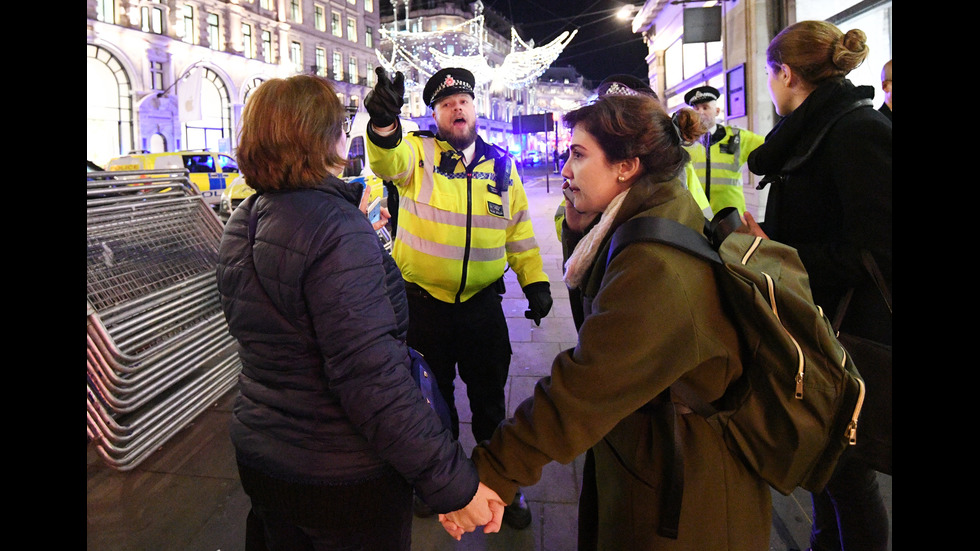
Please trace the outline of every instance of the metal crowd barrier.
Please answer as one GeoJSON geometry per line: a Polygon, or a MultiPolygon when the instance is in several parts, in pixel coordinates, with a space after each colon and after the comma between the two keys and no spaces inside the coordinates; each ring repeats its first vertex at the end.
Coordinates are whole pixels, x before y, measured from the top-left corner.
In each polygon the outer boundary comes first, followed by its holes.
{"type": "Polygon", "coordinates": [[[187,170],[88,172],[87,235],[87,431],[103,460],[113,468],[125,471],[135,467],[236,384],[241,365],[219,302],[215,273],[217,254],[223,225],[189,179],[187,170]]]}

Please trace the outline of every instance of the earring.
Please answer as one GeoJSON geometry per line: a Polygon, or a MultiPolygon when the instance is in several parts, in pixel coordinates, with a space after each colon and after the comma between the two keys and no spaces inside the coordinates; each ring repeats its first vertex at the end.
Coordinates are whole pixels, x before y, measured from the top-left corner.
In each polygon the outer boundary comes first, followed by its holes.
{"type": "Polygon", "coordinates": [[[623,176],[621,175],[617,177],[618,182],[622,183],[626,181],[626,178],[623,176]]]}

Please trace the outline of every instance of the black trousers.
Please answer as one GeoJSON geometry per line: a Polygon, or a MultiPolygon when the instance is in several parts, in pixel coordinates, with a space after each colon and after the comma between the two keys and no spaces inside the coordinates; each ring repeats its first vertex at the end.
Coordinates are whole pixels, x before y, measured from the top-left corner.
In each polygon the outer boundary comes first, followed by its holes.
{"type": "Polygon", "coordinates": [[[885,505],[874,470],[854,455],[853,451],[848,448],[842,456],[826,488],[822,491],[812,495],[813,521],[810,542],[812,551],[883,551],[887,550],[889,521],[885,505]]]}
{"type": "Polygon", "coordinates": [[[239,473],[243,488],[252,502],[246,521],[245,551],[408,551],[411,546],[412,508],[412,487],[397,473],[391,470],[377,478],[358,483],[329,486],[290,483],[269,477],[260,472],[239,464],[239,473]]]}
{"type": "Polygon", "coordinates": [[[416,285],[406,284],[410,317],[407,344],[423,354],[437,380],[440,390],[450,410],[454,438],[459,438],[459,418],[454,399],[454,383],[457,372],[465,385],[472,415],[472,431],[477,442],[489,439],[498,425],[506,416],[504,387],[507,379],[512,351],[506,322],[501,305],[501,297],[491,285],[465,302],[457,304],[446,303],[436,299],[416,285]]]}

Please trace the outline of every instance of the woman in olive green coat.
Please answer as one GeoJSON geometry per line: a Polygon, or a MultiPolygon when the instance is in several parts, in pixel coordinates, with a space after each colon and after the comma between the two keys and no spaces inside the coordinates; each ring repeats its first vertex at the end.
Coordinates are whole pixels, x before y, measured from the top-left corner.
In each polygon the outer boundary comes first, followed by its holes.
{"type": "MultiPolygon", "coordinates": [[[[582,290],[585,316],[577,346],[557,355],[550,375],[537,382],[533,395],[517,407],[514,417],[501,423],[490,441],[481,443],[472,453],[482,480],[507,502],[519,487],[536,484],[545,465],[553,460],[565,464],[587,451],[582,494],[579,507],[579,550],[768,550],[771,515],[771,489],[728,450],[720,435],[702,418],[677,402],[684,483],[676,539],[661,534],[661,503],[666,455],[674,440],[668,433],[663,391],[682,377],[707,401],[717,400],[742,372],[737,334],[722,309],[713,270],[707,263],[671,247],[653,243],[630,244],[605,267],[611,233],[628,218],[659,215],[700,231],[705,221],[701,211],[678,177],[689,157],[680,144],[697,138],[705,130],[692,110],[684,109],[673,122],[656,100],[641,96],[608,96],[565,116],[565,124],[573,130],[570,157],[562,170],[571,204],[581,213],[602,213],[601,221],[580,240],[566,264],[565,284],[582,290]]],[[[440,517],[449,532],[473,528],[455,525],[453,515],[440,517]]]]}

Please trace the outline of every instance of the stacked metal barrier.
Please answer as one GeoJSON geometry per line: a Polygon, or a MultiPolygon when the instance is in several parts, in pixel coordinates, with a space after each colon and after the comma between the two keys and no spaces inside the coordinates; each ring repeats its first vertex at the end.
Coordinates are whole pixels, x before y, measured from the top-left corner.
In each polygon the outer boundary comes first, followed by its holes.
{"type": "Polygon", "coordinates": [[[235,385],[241,366],[220,305],[215,270],[222,224],[187,177],[188,171],[88,172],[87,233],[87,428],[104,462],[120,471],[132,469],[235,385]]]}

